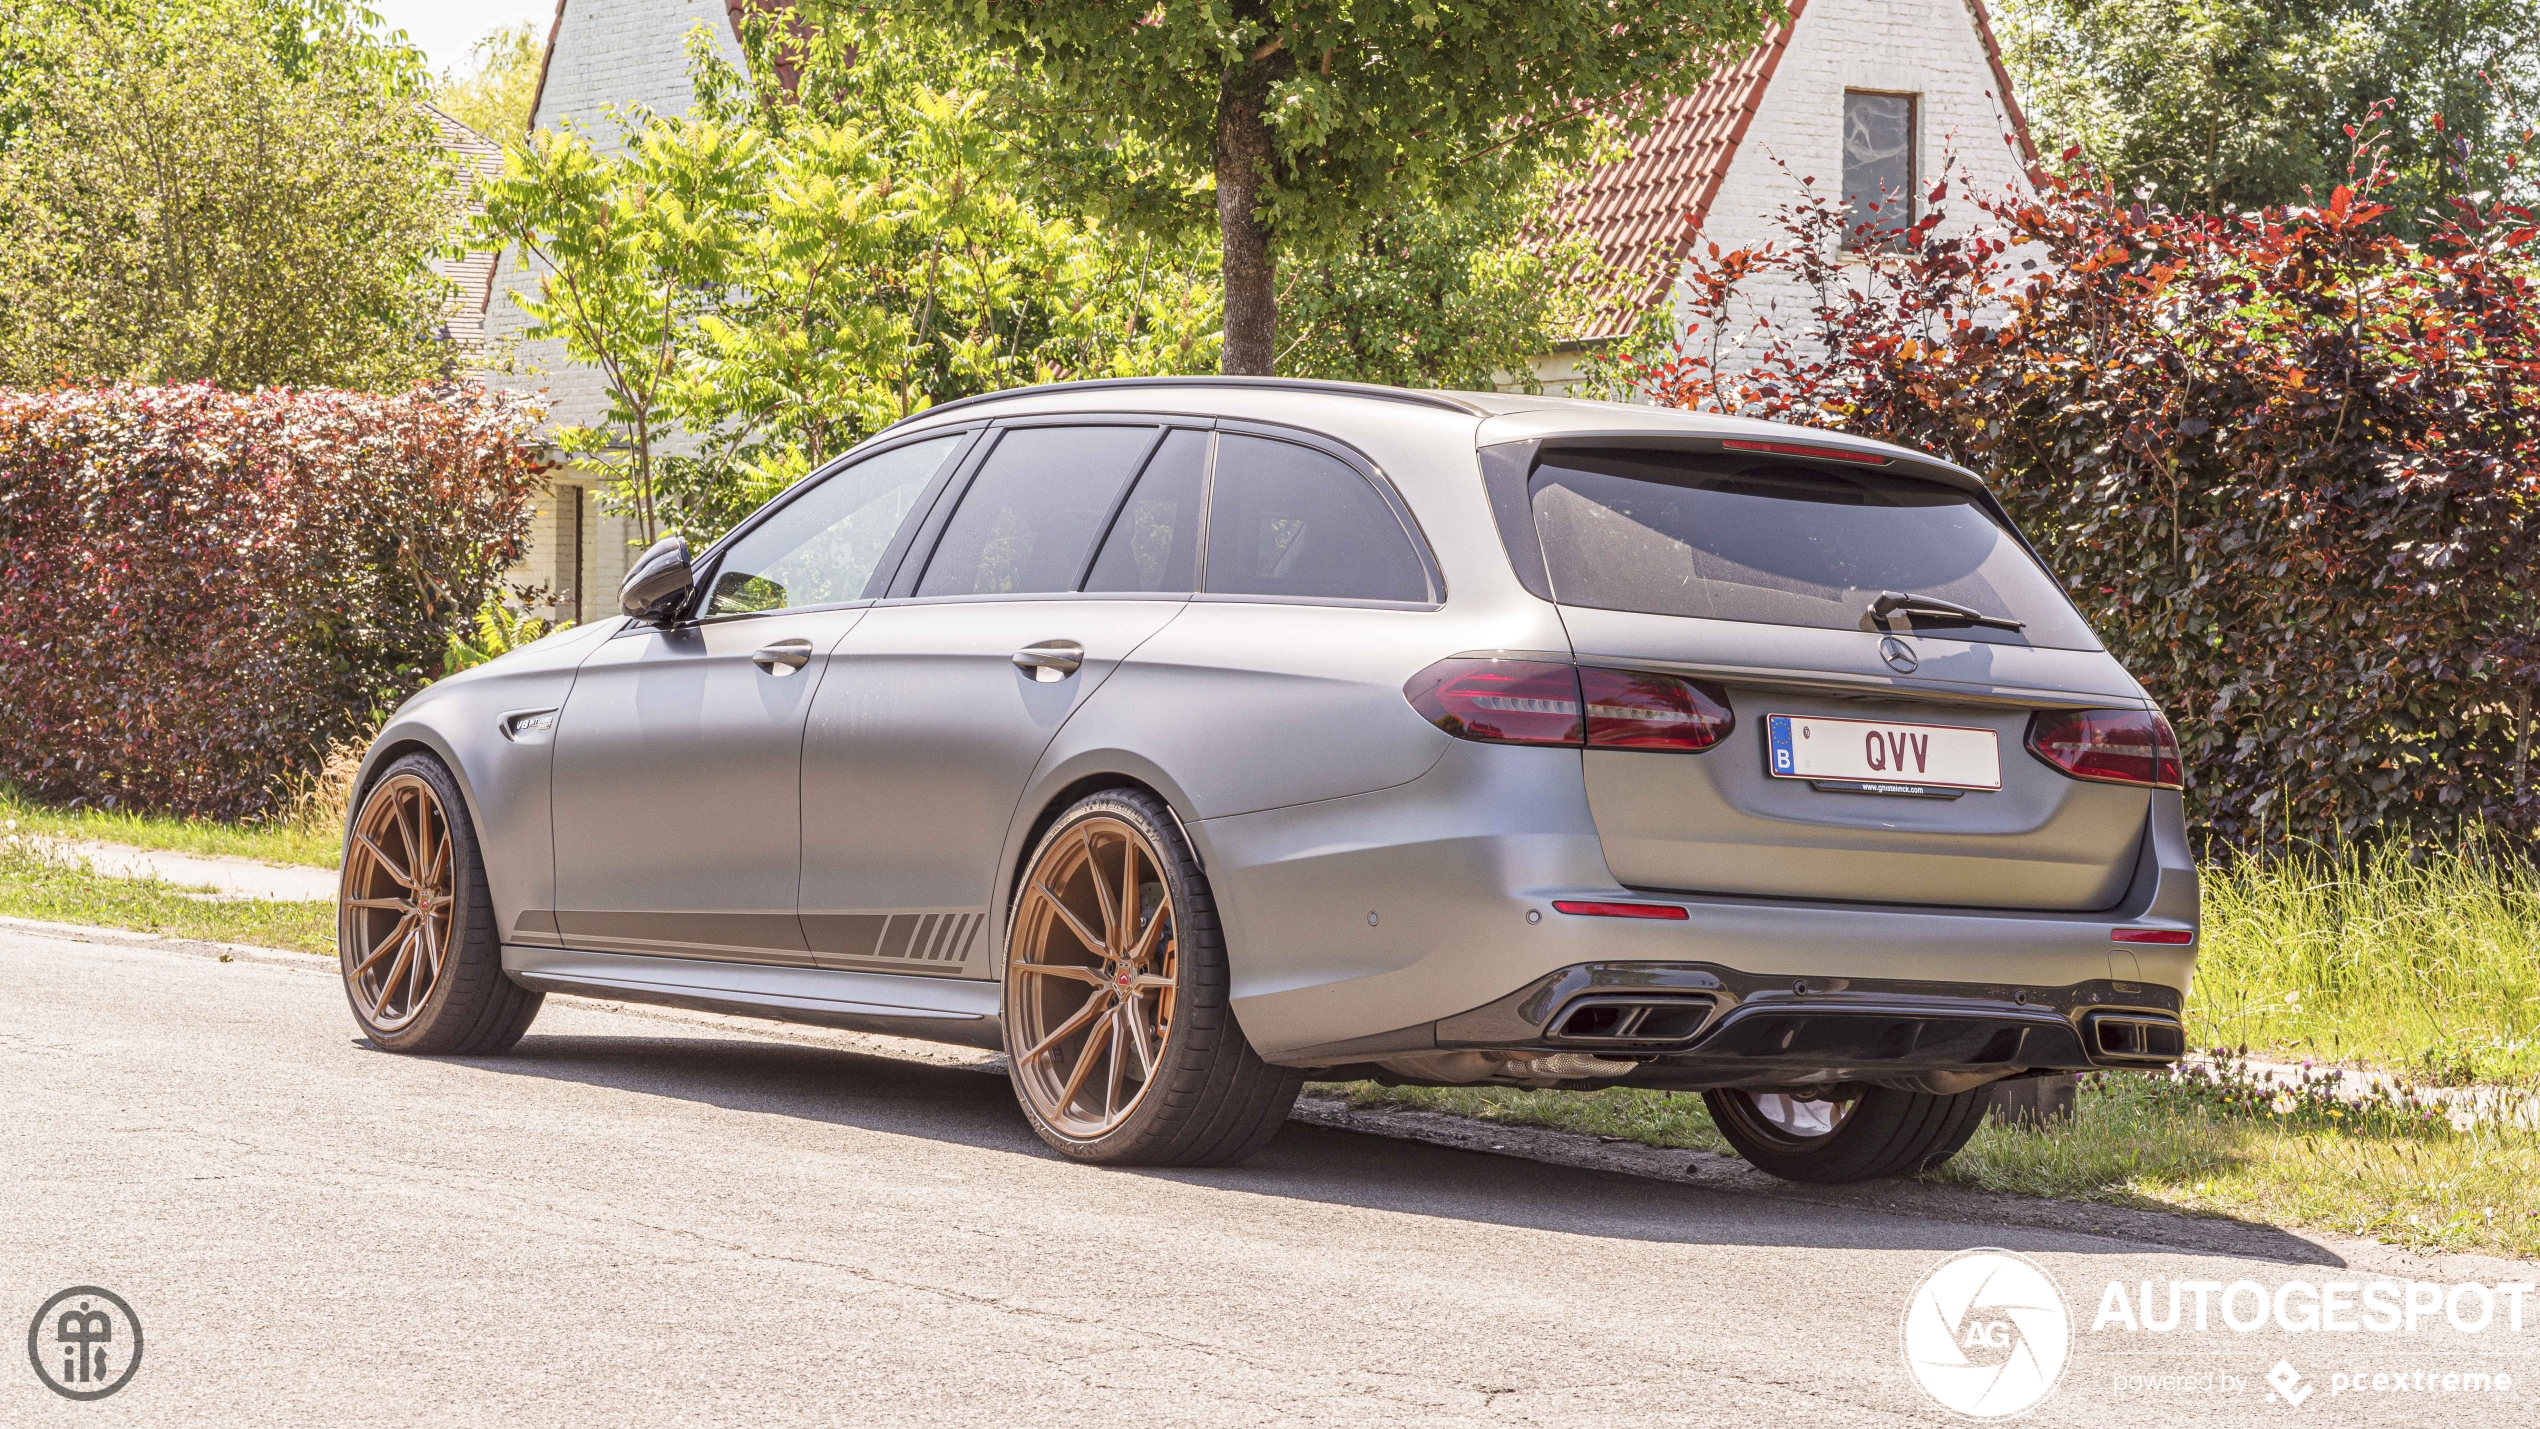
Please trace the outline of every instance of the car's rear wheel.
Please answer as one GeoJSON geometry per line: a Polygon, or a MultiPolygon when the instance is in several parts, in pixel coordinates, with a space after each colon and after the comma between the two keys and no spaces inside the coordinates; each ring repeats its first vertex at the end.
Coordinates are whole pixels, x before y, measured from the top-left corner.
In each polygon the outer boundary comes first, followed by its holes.
{"type": "Polygon", "coordinates": [[[524,1035],[544,996],[512,981],[502,970],[496,924],[475,834],[455,781],[440,761],[427,754],[409,754],[392,763],[366,791],[348,841],[339,895],[339,957],[353,1014],[374,1045],[388,1051],[421,1054],[490,1054],[508,1049],[524,1035]]]}
{"type": "Polygon", "coordinates": [[[1097,792],[1067,809],[1043,836],[1017,886],[1009,929],[1003,1000],[1005,1037],[1017,1099],[1043,1139],[1067,1157],[1098,1164],[1223,1165],[1250,1157],[1282,1126],[1302,1083],[1302,1073],[1268,1065],[1254,1052],[1231,1013],[1227,958],[1216,911],[1204,877],[1164,803],[1142,790],[1097,792]]]}
{"type": "Polygon", "coordinates": [[[1986,1098],[1981,1090],[1945,1096],[1874,1087],[1843,1087],[1806,1095],[1727,1088],[1703,1094],[1714,1124],[1743,1158],[1770,1175],[1798,1182],[1834,1184],[1906,1175],[1940,1163],[1961,1149],[1983,1119],[1986,1098]]]}

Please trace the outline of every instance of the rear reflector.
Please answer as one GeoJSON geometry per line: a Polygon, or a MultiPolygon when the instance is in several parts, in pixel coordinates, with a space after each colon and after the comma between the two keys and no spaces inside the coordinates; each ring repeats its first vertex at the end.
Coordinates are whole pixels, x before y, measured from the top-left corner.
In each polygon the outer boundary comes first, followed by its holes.
{"type": "Polygon", "coordinates": [[[1684,921],[1690,916],[1683,906],[1611,902],[1575,901],[1555,901],[1553,905],[1557,911],[1568,915],[1684,921]]]}
{"type": "Polygon", "coordinates": [[[1723,439],[1721,444],[1724,449],[1826,459],[1864,465],[1881,466],[1888,465],[1891,459],[1885,456],[1838,447],[1792,442],[1723,439]]]}
{"type": "Polygon", "coordinates": [[[1464,739],[1517,744],[1579,745],[1583,740],[1576,668],[1563,663],[1451,658],[1428,667],[1406,684],[1405,695],[1416,711],[1446,733],[1464,739]]]}
{"type": "Polygon", "coordinates": [[[2158,712],[2137,710],[2040,711],[2031,718],[2025,745],[2037,758],[2073,778],[2090,781],[2175,789],[2183,787],[2183,767],[2176,737],[2165,719],[2158,712]]]}
{"type": "Polygon", "coordinates": [[[1695,751],[1710,748],[1729,734],[1735,722],[1724,694],[1689,680],[1662,673],[1583,667],[1578,671],[1585,705],[1587,743],[1594,747],[1695,751]]]}
{"type": "Polygon", "coordinates": [[[2111,930],[2111,940],[2119,942],[2149,944],[2184,945],[2193,943],[2195,935],[2192,930],[2182,929],[2138,928],[2119,927],[2111,930]]]}

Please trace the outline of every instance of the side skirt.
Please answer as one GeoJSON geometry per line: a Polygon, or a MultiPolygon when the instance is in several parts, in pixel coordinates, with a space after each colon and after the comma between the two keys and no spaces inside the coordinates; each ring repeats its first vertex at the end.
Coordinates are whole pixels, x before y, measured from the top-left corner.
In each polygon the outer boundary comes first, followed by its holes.
{"type": "Polygon", "coordinates": [[[617,954],[506,944],[502,950],[505,971],[522,985],[537,989],[889,1035],[1002,1051],[999,984],[990,981],[870,973],[808,967],[617,954]]]}

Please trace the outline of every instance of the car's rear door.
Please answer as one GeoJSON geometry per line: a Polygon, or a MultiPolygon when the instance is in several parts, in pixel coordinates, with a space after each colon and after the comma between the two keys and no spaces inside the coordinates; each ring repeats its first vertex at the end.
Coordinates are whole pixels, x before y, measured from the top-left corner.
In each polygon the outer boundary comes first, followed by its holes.
{"type": "Polygon", "coordinates": [[[1189,597],[1211,434],[1203,426],[1140,418],[1067,417],[1002,423],[924,529],[886,599],[840,643],[811,711],[804,744],[802,922],[814,961],[834,967],[989,977],[987,924],[995,863],[1032,770],[1064,721],[1130,652],[1174,619],[1189,597]]]}
{"type": "Polygon", "coordinates": [[[830,650],[864,613],[868,582],[919,502],[967,438],[954,433],[884,449],[820,480],[751,522],[704,564],[693,616],[660,627],[631,626],[602,644],[582,665],[558,723],[553,769],[558,933],[565,945],[589,951],[799,964],[810,961],[796,909],[800,856],[799,796],[803,729],[830,650]]]}
{"type": "Polygon", "coordinates": [[[2141,709],[2142,693],[2091,634],[2069,601],[1981,493],[1922,475],[1777,453],[1745,453],[1713,444],[1527,452],[1521,474],[1485,450],[1505,528],[1512,496],[1521,503],[1579,663],[1703,675],[1727,696],[1737,723],[1727,743],[1698,755],[1592,748],[1583,755],[1589,799],[1610,868],[1626,885],[1731,894],[2032,909],[2097,909],[2116,902],[2133,870],[2150,806],[2147,788],[2066,778],[2024,749],[2038,711],[2085,706],[2141,709]],[[1889,592],[1962,607],[2017,630],[1944,615],[1873,614],[1889,592]]]}

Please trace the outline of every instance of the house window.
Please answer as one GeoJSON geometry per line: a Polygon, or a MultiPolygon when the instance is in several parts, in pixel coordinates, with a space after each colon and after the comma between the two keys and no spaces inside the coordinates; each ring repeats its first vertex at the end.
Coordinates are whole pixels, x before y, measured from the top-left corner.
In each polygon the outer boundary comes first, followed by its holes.
{"type": "Polygon", "coordinates": [[[1848,90],[1844,96],[1843,164],[1842,179],[1848,231],[1844,246],[1856,249],[1891,249],[1902,246],[1902,234],[1916,219],[1917,95],[1848,90]]]}
{"type": "Polygon", "coordinates": [[[570,486],[555,487],[558,534],[557,551],[558,556],[553,604],[557,618],[579,624],[584,616],[581,594],[585,552],[583,488],[570,486]]]}

